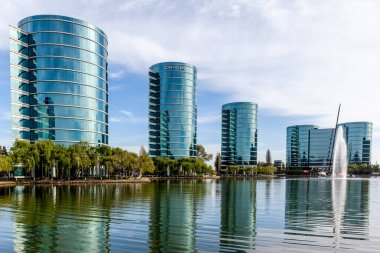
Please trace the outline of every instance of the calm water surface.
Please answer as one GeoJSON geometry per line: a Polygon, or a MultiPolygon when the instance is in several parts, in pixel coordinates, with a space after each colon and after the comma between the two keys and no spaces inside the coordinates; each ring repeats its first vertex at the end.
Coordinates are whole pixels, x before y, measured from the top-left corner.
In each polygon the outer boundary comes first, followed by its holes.
{"type": "Polygon", "coordinates": [[[208,252],[242,252],[247,251],[270,252],[380,252],[380,178],[343,180],[313,179],[240,180],[169,181],[146,184],[113,185],[51,186],[25,187],[21,186],[0,188],[0,252],[208,252]]]}

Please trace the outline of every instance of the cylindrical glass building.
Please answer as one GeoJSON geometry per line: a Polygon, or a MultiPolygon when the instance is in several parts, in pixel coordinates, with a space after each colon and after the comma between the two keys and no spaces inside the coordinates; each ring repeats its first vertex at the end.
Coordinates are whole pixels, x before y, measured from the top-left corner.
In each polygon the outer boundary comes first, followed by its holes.
{"type": "Polygon", "coordinates": [[[346,141],[347,145],[348,163],[351,164],[365,164],[370,165],[371,163],[372,136],[373,125],[371,122],[349,122],[340,124],[343,128],[346,141]]]}
{"type": "Polygon", "coordinates": [[[232,165],[241,166],[252,166],[257,165],[257,104],[249,102],[236,102],[234,103],[229,103],[222,106],[222,129],[221,133],[222,137],[221,153],[222,167],[225,168],[232,165]]]}
{"type": "Polygon", "coordinates": [[[107,38],[105,33],[95,26],[81,20],[57,15],[38,15],[25,18],[18,23],[18,27],[11,27],[10,34],[10,51],[12,122],[13,139],[21,139],[33,141],[50,139],[59,144],[68,145],[82,141],[86,141],[92,145],[103,144],[108,144],[108,87],[107,38]]]}
{"type": "Polygon", "coordinates": [[[197,133],[197,117],[196,88],[197,72],[196,67],[186,63],[176,62],[164,62],[153,65],[149,68],[149,153],[151,157],[168,157],[173,159],[195,157],[196,155],[197,133]]]}

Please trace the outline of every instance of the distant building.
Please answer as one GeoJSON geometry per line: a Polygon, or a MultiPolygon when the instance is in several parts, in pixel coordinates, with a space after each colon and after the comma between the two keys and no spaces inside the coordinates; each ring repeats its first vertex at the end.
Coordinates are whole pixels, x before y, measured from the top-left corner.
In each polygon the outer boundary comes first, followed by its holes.
{"type": "Polygon", "coordinates": [[[282,169],[283,165],[283,164],[282,160],[274,160],[273,165],[275,167],[278,169],[282,169]]]}
{"type": "MultiPolygon", "coordinates": [[[[296,168],[327,169],[330,165],[335,129],[331,128],[325,129],[320,129],[315,125],[296,125],[287,128],[287,147],[286,151],[287,167],[288,169],[296,168]]],[[[340,124],[338,125],[343,127],[344,135],[347,146],[347,158],[349,164],[371,164],[372,130],[372,123],[368,122],[349,122],[340,124]]]]}
{"type": "Polygon", "coordinates": [[[232,165],[241,166],[253,166],[257,165],[257,104],[249,102],[238,102],[234,103],[229,103],[222,106],[222,130],[221,134],[222,136],[221,151],[222,169],[232,165]]]}
{"type": "Polygon", "coordinates": [[[197,115],[196,92],[197,71],[195,66],[186,63],[176,62],[164,62],[153,65],[149,69],[149,155],[152,157],[167,157],[175,159],[182,158],[196,157],[197,131],[197,115]]]}
{"type": "Polygon", "coordinates": [[[11,87],[12,140],[20,139],[34,142],[40,140],[51,140],[58,144],[67,146],[82,141],[86,141],[91,145],[108,144],[108,56],[107,47],[108,43],[106,34],[95,26],[79,19],[55,15],[38,15],[25,18],[19,22],[17,27],[10,27],[10,65],[11,87]]]}

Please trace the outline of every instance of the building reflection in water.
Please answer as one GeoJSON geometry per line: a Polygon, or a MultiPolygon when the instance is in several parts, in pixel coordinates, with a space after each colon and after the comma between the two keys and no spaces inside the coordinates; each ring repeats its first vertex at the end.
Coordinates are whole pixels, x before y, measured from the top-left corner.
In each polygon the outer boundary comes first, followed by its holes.
{"type": "Polygon", "coordinates": [[[322,236],[328,238],[333,238],[333,244],[336,248],[340,247],[341,243],[344,239],[359,239],[364,240],[368,239],[368,217],[369,213],[368,208],[368,198],[369,180],[348,180],[312,179],[310,180],[286,180],[286,187],[285,222],[285,234],[289,235],[284,241],[292,244],[297,243],[297,236],[322,236]]]}
{"type": "Polygon", "coordinates": [[[346,201],[345,210],[343,220],[343,230],[341,230],[342,237],[348,239],[353,239],[368,240],[369,236],[369,190],[370,180],[360,180],[347,180],[346,201]]]}
{"type": "Polygon", "coordinates": [[[205,185],[202,181],[181,181],[172,183],[168,181],[165,183],[159,183],[153,184],[155,188],[151,200],[150,211],[149,234],[149,245],[151,252],[181,252],[192,251],[195,249],[196,233],[196,224],[197,210],[196,203],[197,199],[204,195],[206,190],[205,185]]]}
{"type": "Polygon", "coordinates": [[[221,219],[220,248],[222,251],[226,250],[231,251],[229,250],[237,251],[251,249],[255,249],[256,225],[256,180],[223,180],[221,183],[221,219]]]}
{"type": "Polygon", "coordinates": [[[289,247],[299,246],[303,247],[307,244],[322,247],[337,247],[347,246],[349,240],[369,240],[369,180],[341,180],[335,181],[327,179],[298,179],[281,181],[231,180],[213,181],[212,187],[203,181],[167,181],[158,183],[142,184],[60,186],[16,187],[0,188],[0,234],[2,238],[0,245],[0,251],[33,252],[154,252],[225,251],[233,252],[254,249],[269,243],[279,242],[281,248],[289,242],[289,247]],[[285,232],[283,233],[282,211],[285,206],[285,232]],[[256,233],[259,224],[262,233],[260,239],[256,233]],[[268,239],[268,233],[281,230],[268,239]],[[285,199],[285,205],[278,204],[285,199]],[[256,205],[260,205],[262,209],[256,209],[256,205]],[[14,229],[3,228],[8,225],[14,229]]]}
{"type": "Polygon", "coordinates": [[[28,187],[19,186],[12,188],[10,203],[17,215],[14,216],[14,251],[19,252],[73,252],[77,251],[102,252],[108,252],[110,248],[109,239],[109,207],[112,201],[109,195],[112,194],[112,190],[105,186],[50,186],[28,187]]]}

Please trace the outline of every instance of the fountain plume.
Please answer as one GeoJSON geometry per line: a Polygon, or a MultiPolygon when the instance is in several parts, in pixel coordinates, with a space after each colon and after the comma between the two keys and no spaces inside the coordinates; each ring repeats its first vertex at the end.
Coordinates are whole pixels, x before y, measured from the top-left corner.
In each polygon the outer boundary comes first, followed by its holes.
{"type": "Polygon", "coordinates": [[[333,155],[333,160],[332,177],[335,178],[346,178],[347,174],[347,148],[345,140],[343,133],[343,129],[342,126],[339,126],[336,133],[335,138],[334,150],[333,155]]]}

